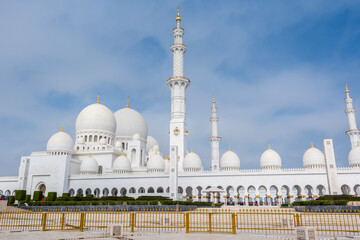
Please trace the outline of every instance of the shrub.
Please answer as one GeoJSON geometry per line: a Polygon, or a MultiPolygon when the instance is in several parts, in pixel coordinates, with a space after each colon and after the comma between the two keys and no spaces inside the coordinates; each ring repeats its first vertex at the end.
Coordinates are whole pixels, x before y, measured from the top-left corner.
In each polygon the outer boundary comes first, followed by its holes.
{"type": "Polygon", "coordinates": [[[16,190],[15,193],[15,200],[22,201],[24,201],[26,198],[26,190],[16,190]]]}
{"type": "Polygon", "coordinates": [[[76,193],[76,197],[81,197],[82,199],[83,195],[82,193],[78,193],[77,195],[76,193]]]}
{"type": "Polygon", "coordinates": [[[57,197],[57,193],[55,192],[49,192],[47,197],[47,201],[56,201],[57,197]]]}
{"type": "Polygon", "coordinates": [[[215,207],[221,207],[222,205],[222,203],[215,203],[215,207]]]}
{"type": "Polygon", "coordinates": [[[159,200],[157,201],[164,200],[170,200],[170,198],[169,197],[159,196],[140,196],[135,200],[159,200]]]}
{"type": "Polygon", "coordinates": [[[64,193],[63,192],[62,197],[70,197],[70,193],[64,193]]]}
{"type": "Polygon", "coordinates": [[[43,198],[43,193],[40,191],[34,191],[33,198],[34,201],[41,201],[43,198]]]}
{"type": "Polygon", "coordinates": [[[15,200],[15,196],[8,196],[8,205],[10,205],[14,204],[15,200]]]}
{"type": "Polygon", "coordinates": [[[25,202],[29,203],[31,200],[31,195],[26,195],[25,202]]]}
{"type": "Polygon", "coordinates": [[[199,206],[210,206],[213,204],[210,202],[202,202],[198,201],[200,202],[193,202],[194,205],[199,206]]]}
{"type": "Polygon", "coordinates": [[[287,203],[283,203],[282,202],[281,207],[286,207],[291,205],[287,203]]]}

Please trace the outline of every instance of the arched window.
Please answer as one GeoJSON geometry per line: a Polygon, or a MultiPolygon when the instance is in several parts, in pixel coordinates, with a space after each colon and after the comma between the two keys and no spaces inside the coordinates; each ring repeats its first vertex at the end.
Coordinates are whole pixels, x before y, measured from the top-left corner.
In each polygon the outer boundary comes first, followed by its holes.
{"type": "Polygon", "coordinates": [[[170,192],[170,188],[168,187],[167,186],[166,193],[169,193],[170,192]]]}
{"type": "Polygon", "coordinates": [[[119,191],[115,188],[113,188],[111,192],[112,196],[117,196],[118,192],[119,191]]]}
{"type": "Polygon", "coordinates": [[[92,142],[92,135],[90,135],[89,138],[89,142],[92,142]]]}
{"type": "Polygon", "coordinates": [[[86,195],[91,195],[91,191],[92,192],[90,188],[87,188],[85,192],[86,195]]]}
{"type": "Polygon", "coordinates": [[[98,174],[102,174],[103,170],[103,167],[100,165],[98,168],[98,174]]]}
{"type": "Polygon", "coordinates": [[[85,142],[87,142],[88,138],[87,134],[85,137],[85,142]]]}
{"type": "Polygon", "coordinates": [[[79,195],[83,196],[83,190],[82,189],[78,189],[77,191],[77,195],[79,195]]]}
{"type": "Polygon", "coordinates": [[[106,188],[104,189],[103,190],[103,196],[108,196],[109,192],[110,191],[106,188]]]}
{"type": "Polygon", "coordinates": [[[10,196],[10,191],[8,189],[5,193],[5,196],[10,196]]]}
{"type": "Polygon", "coordinates": [[[70,196],[73,197],[75,193],[74,189],[70,189],[69,192],[70,196]]]}
{"type": "Polygon", "coordinates": [[[160,187],[157,189],[157,193],[163,193],[164,191],[162,187],[160,187]]]}
{"type": "Polygon", "coordinates": [[[151,187],[149,188],[148,189],[148,193],[154,193],[154,189],[151,187]]]}
{"type": "Polygon", "coordinates": [[[98,136],[96,134],[94,137],[94,142],[97,142],[98,138],[98,136]]]}
{"type": "Polygon", "coordinates": [[[140,188],[139,189],[138,193],[145,193],[145,189],[142,187],[140,188]]]}
{"type": "Polygon", "coordinates": [[[97,187],[94,191],[94,193],[95,197],[99,197],[100,195],[100,189],[98,188],[97,187]]]}
{"type": "Polygon", "coordinates": [[[123,187],[120,191],[121,196],[126,196],[127,192],[128,191],[124,188],[123,187]]]}
{"type": "Polygon", "coordinates": [[[133,188],[130,188],[129,193],[136,193],[136,192],[135,188],[131,187],[133,188]]]}

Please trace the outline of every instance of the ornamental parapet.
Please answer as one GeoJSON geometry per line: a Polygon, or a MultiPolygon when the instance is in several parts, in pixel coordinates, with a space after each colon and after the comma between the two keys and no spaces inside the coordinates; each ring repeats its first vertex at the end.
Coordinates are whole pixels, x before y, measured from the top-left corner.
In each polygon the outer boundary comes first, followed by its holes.
{"type": "Polygon", "coordinates": [[[189,78],[182,76],[174,76],[170,77],[167,81],[168,82],[172,80],[182,80],[189,81],[190,82],[189,78]]]}

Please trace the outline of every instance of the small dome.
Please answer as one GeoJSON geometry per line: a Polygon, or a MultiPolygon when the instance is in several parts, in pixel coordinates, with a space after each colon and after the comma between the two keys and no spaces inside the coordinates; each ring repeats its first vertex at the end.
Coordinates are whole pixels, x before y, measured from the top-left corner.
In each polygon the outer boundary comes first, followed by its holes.
{"type": "Polygon", "coordinates": [[[105,138],[103,137],[102,137],[99,142],[101,145],[106,145],[107,143],[105,138]]]}
{"type": "Polygon", "coordinates": [[[237,154],[230,150],[230,147],[229,150],[222,155],[220,165],[221,163],[221,168],[224,170],[236,170],[240,168],[240,160],[237,154]]]}
{"type": "Polygon", "coordinates": [[[348,155],[348,161],[350,166],[353,167],[360,167],[360,147],[359,145],[355,147],[351,149],[351,150],[348,155]]]}
{"type": "Polygon", "coordinates": [[[130,172],[131,170],[131,165],[130,161],[126,156],[122,155],[118,157],[114,160],[113,166],[113,170],[119,172],[130,172]]]}
{"type": "Polygon", "coordinates": [[[262,169],[272,169],[272,170],[281,168],[281,158],[279,154],[275,151],[270,148],[270,146],[269,145],[269,149],[264,152],[261,156],[260,160],[260,164],[262,169]]]}
{"type": "Polygon", "coordinates": [[[147,153],[154,147],[152,146],[159,145],[157,141],[154,137],[150,136],[147,137],[146,151],[147,153]]]}
{"type": "Polygon", "coordinates": [[[133,138],[134,141],[136,141],[140,140],[141,137],[140,137],[139,133],[135,133],[132,138],[133,138]]]}
{"type": "Polygon", "coordinates": [[[315,148],[313,146],[310,148],[304,153],[303,158],[303,164],[305,168],[325,168],[325,159],[324,155],[319,149],[315,148]]]}
{"type": "Polygon", "coordinates": [[[148,135],[148,129],[147,124],[142,115],[135,110],[127,107],[124,108],[119,110],[114,114],[116,121],[117,128],[116,129],[116,137],[132,137],[135,133],[139,133],[141,138],[146,140],[148,135]]]}
{"type": "Polygon", "coordinates": [[[116,141],[115,144],[115,148],[117,149],[121,149],[122,147],[122,143],[120,141],[116,141]]]}
{"type": "Polygon", "coordinates": [[[202,167],[202,163],[200,158],[197,154],[192,151],[186,155],[183,161],[183,169],[186,171],[200,171],[202,167]]]}
{"type": "Polygon", "coordinates": [[[70,152],[72,151],[74,147],[74,143],[73,140],[70,135],[65,132],[63,130],[61,131],[56,133],[52,136],[50,138],[47,143],[47,151],[56,152],[61,152],[63,151],[70,152]]]}
{"type": "Polygon", "coordinates": [[[90,156],[83,160],[80,166],[80,171],[81,173],[90,174],[96,174],[98,172],[98,168],[99,166],[97,160],[90,156]]]}
{"type": "Polygon", "coordinates": [[[116,127],[116,123],[114,115],[110,109],[109,109],[105,106],[99,103],[95,103],[88,106],[81,111],[76,120],[76,131],[87,130],[101,130],[113,133],[115,133],[116,127]]]}
{"type": "Polygon", "coordinates": [[[163,158],[158,153],[154,153],[156,154],[151,155],[147,163],[147,169],[150,171],[164,171],[165,167],[165,162],[163,158]]]}

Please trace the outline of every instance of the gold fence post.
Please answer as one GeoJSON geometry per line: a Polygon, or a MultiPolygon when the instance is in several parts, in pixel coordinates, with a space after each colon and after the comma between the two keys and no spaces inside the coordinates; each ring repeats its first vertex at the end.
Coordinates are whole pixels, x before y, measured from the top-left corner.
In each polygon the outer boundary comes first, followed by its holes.
{"type": "Polygon", "coordinates": [[[189,213],[186,213],[185,217],[187,217],[185,219],[186,233],[189,233],[189,213]]]}
{"type": "Polygon", "coordinates": [[[131,219],[130,224],[131,228],[131,232],[134,232],[135,218],[135,212],[131,213],[130,212],[130,217],[131,219]]]}
{"type": "Polygon", "coordinates": [[[84,219],[85,213],[80,213],[80,232],[83,232],[84,223],[84,219]]]}
{"type": "Polygon", "coordinates": [[[42,218],[42,231],[45,231],[46,229],[46,219],[47,213],[43,213],[42,218]]]}
{"type": "Polygon", "coordinates": [[[300,219],[300,214],[296,213],[295,215],[296,221],[296,227],[297,227],[301,226],[300,219]]]}
{"type": "Polygon", "coordinates": [[[61,230],[64,230],[64,225],[65,217],[65,213],[62,213],[61,227],[61,230]]]}
{"type": "Polygon", "coordinates": [[[235,217],[236,217],[235,213],[232,213],[232,233],[235,234],[236,234],[236,224],[235,217]]]}
{"type": "Polygon", "coordinates": [[[212,213],[208,213],[209,215],[209,231],[211,234],[212,230],[212,221],[211,216],[212,218],[212,213]]]}

